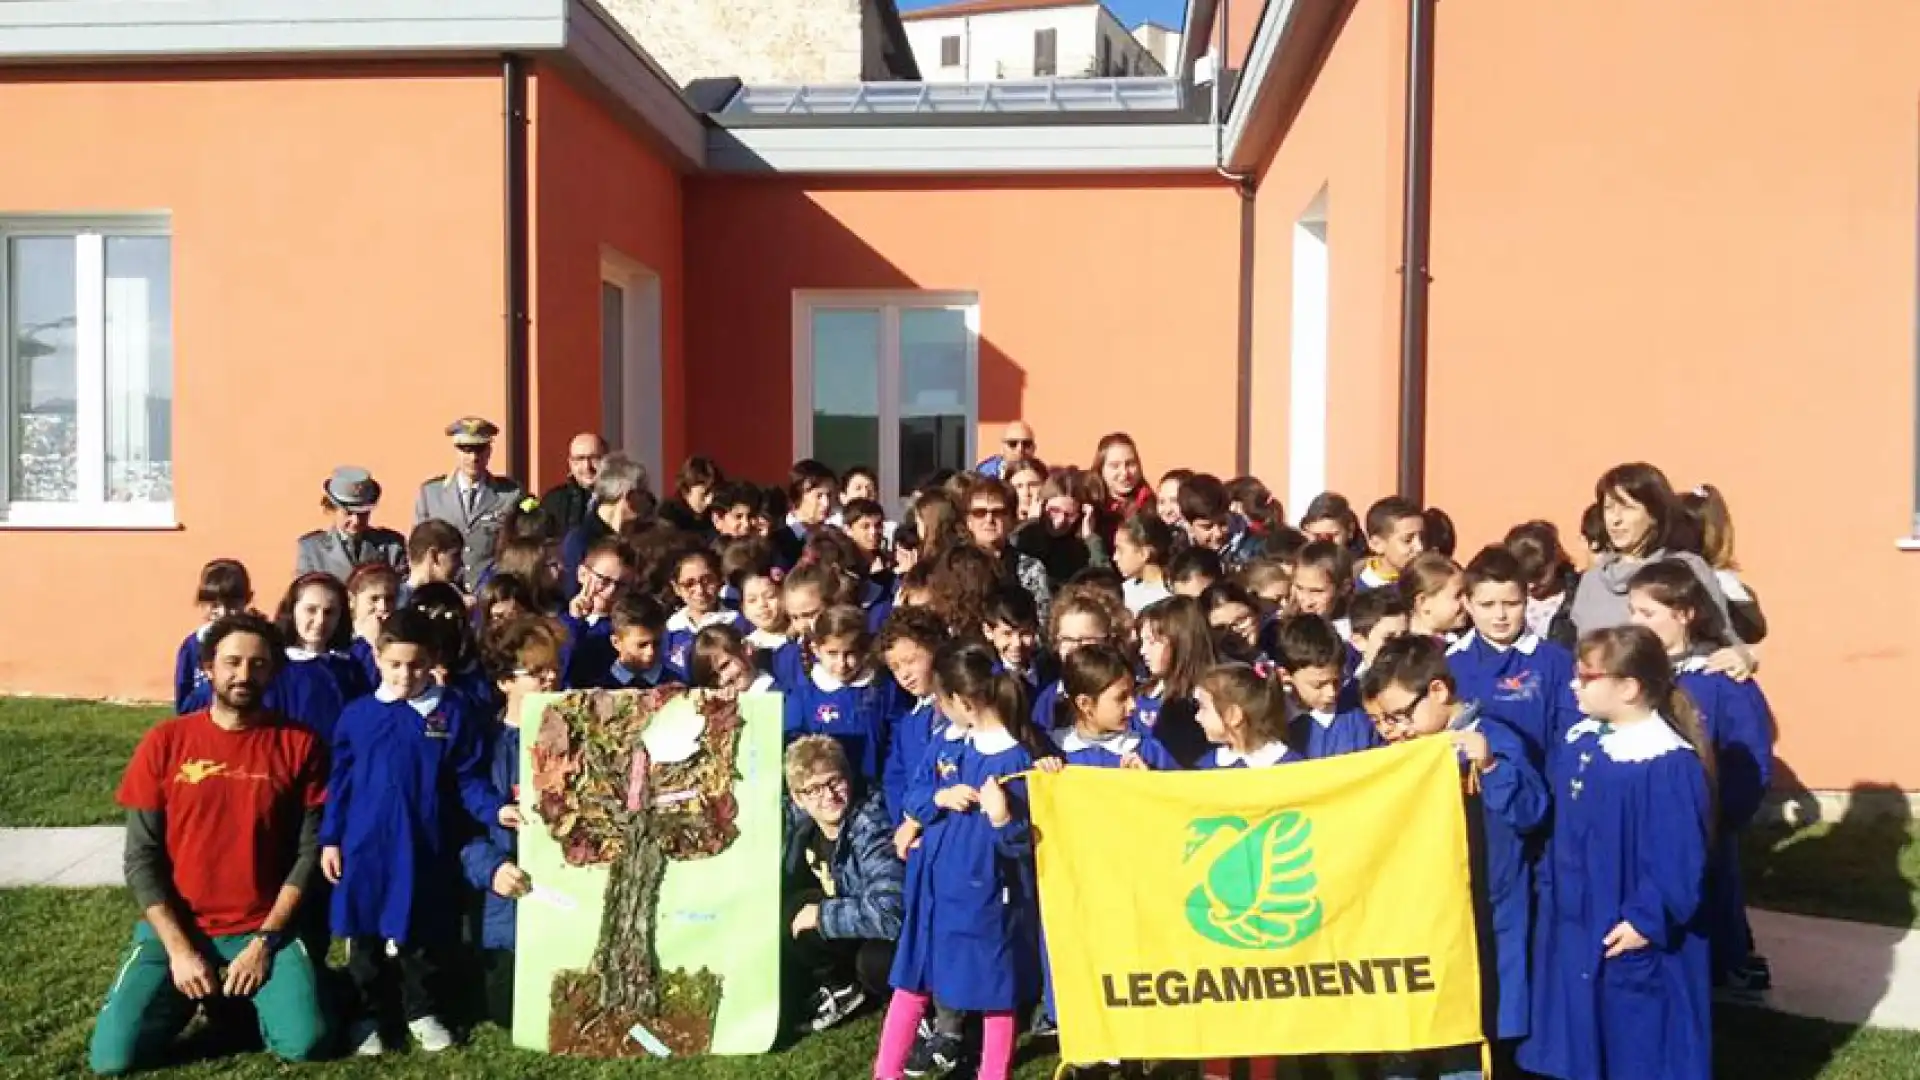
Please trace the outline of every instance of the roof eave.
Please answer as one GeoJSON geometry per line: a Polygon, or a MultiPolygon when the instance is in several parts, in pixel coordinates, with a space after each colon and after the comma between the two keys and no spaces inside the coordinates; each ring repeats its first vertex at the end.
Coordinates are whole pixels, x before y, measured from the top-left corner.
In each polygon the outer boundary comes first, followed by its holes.
{"type": "Polygon", "coordinates": [[[1084,173],[1213,175],[1216,160],[1212,126],[1204,124],[1035,124],[995,126],[769,127],[715,129],[708,132],[707,169],[713,173],[743,175],[860,176],[893,175],[949,176],[1084,173]]]}
{"type": "Polygon", "coordinates": [[[1229,173],[1246,174],[1257,169],[1274,139],[1283,134],[1283,127],[1309,88],[1322,58],[1357,0],[1269,0],[1257,28],[1223,126],[1220,165],[1229,173]]]}

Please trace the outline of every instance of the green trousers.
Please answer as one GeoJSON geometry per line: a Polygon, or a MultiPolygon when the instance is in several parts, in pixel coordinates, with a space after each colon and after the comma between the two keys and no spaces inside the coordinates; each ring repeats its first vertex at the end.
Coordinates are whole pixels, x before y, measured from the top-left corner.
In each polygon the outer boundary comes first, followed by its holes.
{"type": "MultiPolygon", "coordinates": [[[[168,953],[148,923],[139,922],[96,1022],[89,1053],[90,1068],[98,1075],[115,1075],[155,1065],[194,1014],[198,1004],[181,993],[173,983],[168,953]]],[[[265,1045],[275,1056],[287,1061],[306,1061],[315,1055],[325,1036],[325,1023],[317,989],[314,962],[298,938],[289,938],[274,955],[268,977],[251,997],[265,1045]]],[[[252,934],[208,938],[196,936],[196,942],[215,971],[216,992],[225,967],[251,942],[252,934]]]]}

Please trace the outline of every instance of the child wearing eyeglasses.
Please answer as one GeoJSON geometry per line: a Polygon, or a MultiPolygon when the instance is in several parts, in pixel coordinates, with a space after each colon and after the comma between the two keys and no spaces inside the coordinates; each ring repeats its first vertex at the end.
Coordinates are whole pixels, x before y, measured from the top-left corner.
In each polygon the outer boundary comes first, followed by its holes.
{"type": "Polygon", "coordinates": [[[734,624],[737,614],[724,609],[720,602],[721,579],[719,558],[709,549],[703,547],[685,550],[673,560],[669,578],[672,590],[683,605],[669,617],[665,626],[666,663],[681,672],[688,671],[694,637],[709,626],[734,624]]]}
{"type": "Polygon", "coordinates": [[[611,617],[616,600],[632,585],[636,557],[632,548],[620,537],[603,537],[590,546],[576,569],[577,590],[562,621],[568,635],[561,660],[564,685],[570,688],[592,687],[602,681],[615,660],[611,617]]]}
{"type": "Polygon", "coordinates": [[[1590,631],[1576,649],[1577,696],[1584,715],[1548,759],[1554,804],[1537,905],[1529,1036],[1518,1049],[1517,1065],[1545,1076],[1706,1080],[1712,1075],[1711,950],[1701,912],[1712,831],[1713,752],[1693,703],[1676,684],[1670,660],[1658,637],[1644,626],[1628,625],[1590,631]]]}
{"type": "MultiPolygon", "coordinates": [[[[1092,644],[1118,644],[1121,632],[1132,622],[1122,601],[1108,592],[1092,585],[1076,584],[1065,587],[1051,605],[1049,638],[1055,659],[1062,664],[1078,649],[1092,644]]],[[[1043,732],[1051,729],[1057,700],[1062,689],[1057,678],[1046,683],[1034,697],[1030,718],[1032,729],[1043,732]]]]}
{"type": "MultiPolygon", "coordinates": [[[[1530,914],[1534,891],[1529,839],[1544,829],[1549,809],[1549,792],[1519,733],[1458,695],[1443,646],[1430,636],[1408,635],[1385,643],[1361,679],[1361,697],[1383,743],[1390,745],[1444,734],[1458,748],[1470,801],[1477,803],[1482,822],[1472,875],[1477,890],[1483,890],[1491,912],[1489,933],[1481,934],[1482,946],[1491,938],[1493,957],[1482,964],[1483,976],[1492,977],[1498,1014],[1492,1036],[1498,1061],[1509,1060],[1516,1041],[1528,1035],[1530,914]]],[[[1474,1045],[1382,1057],[1382,1080],[1414,1080],[1431,1068],[1448,1078],[1480,1077],[1480,1047],[1474,1045]]]]}

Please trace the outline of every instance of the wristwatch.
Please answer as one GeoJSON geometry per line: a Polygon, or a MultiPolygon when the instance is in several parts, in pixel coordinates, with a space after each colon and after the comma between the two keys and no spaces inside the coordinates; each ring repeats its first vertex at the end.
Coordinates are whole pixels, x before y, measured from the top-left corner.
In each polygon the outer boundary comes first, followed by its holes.
{"type": "Polygon", "coordinates": [[[254,934],[255,938],[263,942],[270,953],[278,951],[286,940],[286,933],[282,930],[273,930],[261,929],[254,934]]]}

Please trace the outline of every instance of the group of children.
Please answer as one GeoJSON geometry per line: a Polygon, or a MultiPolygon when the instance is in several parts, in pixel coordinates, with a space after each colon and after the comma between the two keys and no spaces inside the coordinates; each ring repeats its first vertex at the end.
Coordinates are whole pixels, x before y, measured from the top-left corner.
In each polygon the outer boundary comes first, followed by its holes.
{"type": "MultiPolygon", "coordinates": [[[[1691,564],[1652,557],[1630,578],[1628,624],[1574,628],[1565,615],[1578,580],[1551,524],[1529,521],[1459,565],[1447,516],[1395,497],[1378,500],[1361,521],[1338,494],[1315,499],[1292,529],[1258,481],[1173,473],[1156,490],[1098,491],[1098,469],[1043,490],[1068,494],[1091,518],[1076,529],[1041,519],[1050,501],[970,473],[937,478],[891,523],[867,469],[838,476],[817,462],[798,462],[783,490],[725,483],[711,463],[696,459],[653,522],[579,546],[576,565],[531,502],[514,517],[472,598],[458,592],[460,543],[422,524],[409,539],[409,574],[363,564],[345,584],[318,573],[294,581],[277,609],[289,659],[268,690],[268,704],[326,737],[334,749],[321,864],[332,895],[312,932],[349,941],[358,1053],[380,1053],[379,1007],[396,974],[404,1018],[427,1050],[449,1043],[434,978],[459,940],[460,880],[485,897],[479,933],[497,1016],[510,998],[514,903],[532,884],[513,860],[520,703],[527,694],[560,688],[643,689],[679,684],[722,692],[781,692],[786,738],[825,734],[841,743],[856,780],[885,802],[907,870],[907,908],[873,1075],[882,1080],[942,1071],[973,1054],[982,1080],[1005,1078],[1027,1009],[1041,1035],[1053,1025],[1023,774],[1070,766],[1162,770],[1272,767],[1442,736],[1458,747],[1469,814],[1477,815],[1474,887],[1486,900],[1487,1035],[1500,1066],[1563,1079],[1709,1076],[1709,989],[1765,987],[1740,900],[1734,838],[1757,810],[1771,773],[1771,716],[1746,663],[1725,663],[1728,646],[1749,647],[1691,564]],[[1038,583],[974,527],[998,506],[1087,545],[1070,578],[1038,583]]],[[[1326,1065],[1388,1078],[1479,1075],[1478,1047],[1326,1065]]],[[[245,568],[222,559],[203,571],[199,599],[209,620],[253,602],[245,568]]],[[[175,682],[179,709],[202,707],[188,636],[175,682]]],[[[1724,504],[1714,492],[1690,536],[1730,535],[1724,504]]],[[[1595,505],[1631,497],[1602,479],[1595,505]]]]}

